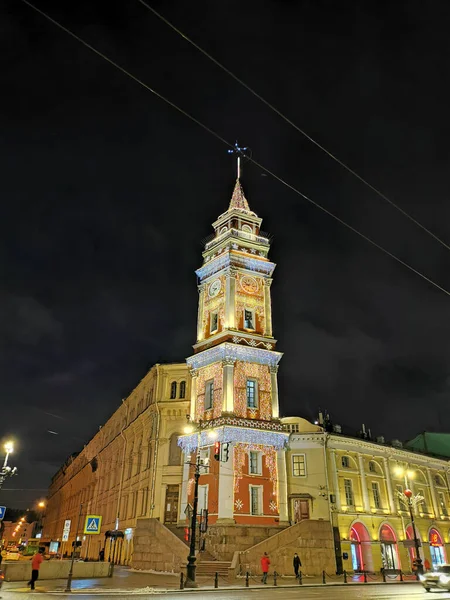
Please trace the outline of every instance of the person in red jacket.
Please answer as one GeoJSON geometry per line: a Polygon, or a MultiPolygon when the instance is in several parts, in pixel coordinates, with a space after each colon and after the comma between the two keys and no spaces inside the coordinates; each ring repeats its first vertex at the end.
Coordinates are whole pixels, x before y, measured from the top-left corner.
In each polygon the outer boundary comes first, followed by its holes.
{"type": "Polygon", "coordinates": [[[44,549],[39,547],[39,551],[33,557],[31,562],[32,570],[32,574],[31,579],[27,585],[31,586],[31,590],[35,590],[35,583],[38,579],[40,566],[44,559],[43,555],[44,549]]]}
{"type": "Polygon", "coordinates": [[[263,575],[262,579],[262,583],[265,584],[267,583],[267,578],[270,564],[270,560],[268,555],[266,551],[261,559],[261,566],[263,575]]]}

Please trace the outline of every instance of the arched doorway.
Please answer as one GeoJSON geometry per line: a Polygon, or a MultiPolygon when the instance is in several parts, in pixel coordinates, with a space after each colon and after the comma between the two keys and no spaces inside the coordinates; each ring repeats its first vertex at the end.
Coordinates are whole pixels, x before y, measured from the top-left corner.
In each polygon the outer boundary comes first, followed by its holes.
{"type": "Polygon", "coordinates": [[[382,565],[384,569],[400,569],[400,563],[398,554],[397,541],[395,533],[391,526],[387,524],[383,524],[380,529],[380,533],[379,535],[381,550],[382,565]]]}
{"type": "Polygon", "coordinates": [[[429,533],[429,537],[430,553],[433,567],[436,567],[442,564],[446,564],[446,554],[444,545],[440,533],[436,529],[432,528],[429,533]]]}
{"type": "Polygon", "coordinates": [[[370,537],[366,528],[361,522],[356,522],[351,526],[349,538],[351,543],[351,553],[352,567],[354,572],[360,572],[365,570],[372,571],[373,569],[373,564],[370,537]]]}

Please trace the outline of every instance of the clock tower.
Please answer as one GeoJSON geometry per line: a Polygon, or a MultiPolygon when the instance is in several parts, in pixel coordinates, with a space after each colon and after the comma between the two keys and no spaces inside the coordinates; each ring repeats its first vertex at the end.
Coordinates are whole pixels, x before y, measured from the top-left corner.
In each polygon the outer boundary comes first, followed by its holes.
{"type": "MultiPolygon", "coordinates": [[[[203,265],[196,271],[199,295],[197,337],[193,355],[186,360],[192,375],[190,419],[197,431],[180,437],[179,444],[187,455],[200,452],[205,466],[199,481],[199,509],[208,509],[209,523],[274,525],[287,522],[286,473],[284,451],[287,439],[279,419],[277,372],[282,354],[276,351],[276,341],[272,334],[271,285],[275,264],[269,260],[270,239],[260,228],[262,220],[250,208],[238,177],[227,210],[213,223],[214,233],[207,239],[203,253],[203,265]],[[220,461],[213,460],[213,448],[216,441],[221,443],[220,461]]],[[[192,466],[185,465],[182,494],[182,509],[192,503],[193,483],[192,466]]]]}

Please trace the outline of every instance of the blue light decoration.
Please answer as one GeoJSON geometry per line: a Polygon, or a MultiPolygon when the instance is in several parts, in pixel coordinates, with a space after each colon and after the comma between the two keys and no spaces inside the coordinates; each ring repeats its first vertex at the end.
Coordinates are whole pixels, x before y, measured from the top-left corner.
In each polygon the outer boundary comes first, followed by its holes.
{"type": "Polygon", "coordinates": [[[284,432],[266,431],[240,427],[225,426],[219,429],[214,429],[217,435],[212,439],[209,437],[208,432],[204,430],[200,432],[178,437],[178,445],[187,455],[199,447],[211,446],[214,442],[229,443],[233,442],[238,443],[259,445],[272,447],[278,450],[285,448],[287,446],[289,434],[284,432]]]}
{"type": "Polygon", "coordinates": [[[210,260],[194,272],[201,280],[212,275],[222,269],[232,266],[239,266],[251,271],[266,274],[271,276],[276,266],[275,263],[269,261],[256,258],[232,255],[232,258],[228,252],[210,260]]]}
{"type": "Polygon", "coordinates": [[[282,353],[270,350],[235,344],[228,342],[223,343],[203,351],[186,359],[187,364],[190,369],[197,369],[226,359],[237,361],[257,363],[262,365],[277,366],[283,355],[282,353]]]}

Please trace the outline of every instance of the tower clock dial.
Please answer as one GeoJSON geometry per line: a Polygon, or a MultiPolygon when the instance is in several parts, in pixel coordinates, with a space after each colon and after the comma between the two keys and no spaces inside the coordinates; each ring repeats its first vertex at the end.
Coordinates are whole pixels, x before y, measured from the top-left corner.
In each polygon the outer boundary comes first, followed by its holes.
{"type": "Polygon", "coordinates": [[[210,284],[209,289],[209,295],[210,297],[214,297],[218,295],[221,289],[221,283],[220,279],[216,279],[210,284]]]}
{"type": "Polygon", "coordinates": [[[253,277],[249,276],[244,276],[240,281],[241,288],[246,292],[250,294],[254,294],[258,292],[258,284],[257,280],[253,277]]]}

